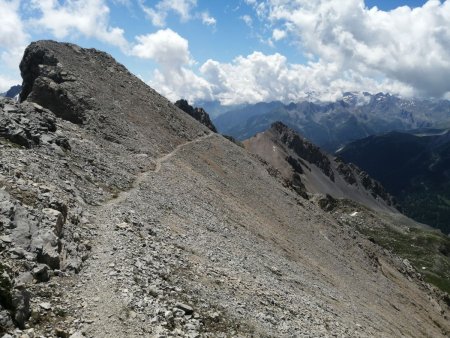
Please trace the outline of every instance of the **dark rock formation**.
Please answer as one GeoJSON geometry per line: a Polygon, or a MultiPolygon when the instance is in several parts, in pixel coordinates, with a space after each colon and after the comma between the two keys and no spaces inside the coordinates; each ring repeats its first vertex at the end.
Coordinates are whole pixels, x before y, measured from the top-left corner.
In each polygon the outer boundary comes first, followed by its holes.
{"type": "Polygon", "coordinates": [[[294,131],[281,122],[274,122],[271,127],[272,130],[279,134],[280,140],[284,143],[290,148],[294,150],[297,155],[303,159],[315,165],[323,171],[325,175],[329,177],[334,182],[334,174],[331,168],[331,163],[327,156],[316,146],[305,139],[301,138],[299,134],[294,131]]]}
{"type": "Polygon", "coordinates": [[[55,132],[57,130],[55,117],[53,113],[37,104],[28,102],[20,105],[10,100],[0,100],[0,108],[2,112],[0,120],[0,137],[7,139],[11,142],[24,147],[29,148],[45,143],[57,145],[66,150],[70,150],[70,145],[68,140],[63,135],[59,135],[55,132]]]}
{"type": "Polygon", "coordinates": [[[159,151],[169,150],[172,145],[194,137],[205,130],[179,112],[177,108],[118,63],[109,54],[93,49],[84,49],[72,44],[49,41],[39,41],[30,44],[25,51],[20,67],[23,80],[23,89],[20,96],[21,101],[32,101],[52,111],[56,116],[73,123],[80,124],[102,136],[106,140],[123,146],[138,153],[156,148],[147,146],[161,143],[162,147],[159,151]]]}
{"type": "Polygon", "coordinates": [[[199,108],[197,107],[195,108],[190,105],[189,104],[186,100],[183,99],[176,102],[175,101],[175,105],[182,110],[207,127],[213,132],[217,132],[216,128],[212,122],[208,114],[203,108],[199,108]]]}

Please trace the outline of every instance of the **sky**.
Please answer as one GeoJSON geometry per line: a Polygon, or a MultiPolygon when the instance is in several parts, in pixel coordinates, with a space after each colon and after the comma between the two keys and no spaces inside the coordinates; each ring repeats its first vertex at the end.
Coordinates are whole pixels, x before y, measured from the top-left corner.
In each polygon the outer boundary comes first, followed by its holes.
{"type": "Polygon", "coordinates": [[[279,100],[285,102],[296,102],[306,99],[335,100],[348,91],[388,92],[406,97],[439,98],[450,99],[450,0],[409,1],[403,0],[105,0],[0,0],[0,92],[21,81],[19,65],[24,49],[31,41],[46,39],[76,43],[87,48],[95,48],[106,51],[152,87],[173,101],[182,98],[195,102],[206,100],[217,100],[225,105],[279,100]]]}

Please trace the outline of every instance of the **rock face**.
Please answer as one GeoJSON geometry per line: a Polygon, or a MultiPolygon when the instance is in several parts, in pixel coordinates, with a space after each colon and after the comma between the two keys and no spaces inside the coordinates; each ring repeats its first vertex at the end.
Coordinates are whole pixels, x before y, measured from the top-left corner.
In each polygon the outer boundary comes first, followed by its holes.
{"type": "Polygon", "coordinates": [[[176,106],[188,114],[214,132],[217,133],[217,129],[216,128],[212,122],[208,114],[203,108],[193,107],[185,100],[178,100],[175,104],[176,106]]]}
{"type": "Polygon", "coordinates": [[[395,212],[393,198],[384,189],[380,183],[374,180],[366,173],[353,165],[348,165],[338,158],[332,157],[285,125],[281,122],[275,122],[267,132],[258,134],[254,137],[244,142],[245,148],[261,157],[281,173],[285,181],[303,196],[308,194],[313,195],[318,193],[324,195],[330,195],[336,198],[344,198],[356,201],[373,209],[395,212]]]}
{"type": "MultiPolygon", "coordinates": [[[[4,103],[0,118],[4,127],[0,140],[0,245],[1,265],[8,265],[0,311],[1,330],[14,336],[109,337],[168,336],[191,337],[300,337],[304,336],[373,337],[423,336],[444,337],[450,332],[449,309],[443,294],[422,280],[414,269],[406,271],[404,261],[363,236],[352,223],[343,222],[281,184],[276,170],[239,146],[216,134],[171,104],[103,52],[50,41],[38,41],[28,47],[21,65],[24,82],[20,104],[4,103]],[[17,128],[22,128],[29,145],[11,136],[17,128]],[[39,118],[46,124],[48,116],[53,119],[55,128],[40,128],[39,118]],[[57,136],[64,136],[69,146],[64,148],[56,142],[57,136]],[[13,326],[26,327],[19,332],[13,326]]],[[[305,172],[309,171],[293,150],[291,163],[305,172]]],[[[379,224],[377,213],[363,219],[364,224],[379,224]]],[[[338,175],[330,161],[336,181],[338,175]]]]}

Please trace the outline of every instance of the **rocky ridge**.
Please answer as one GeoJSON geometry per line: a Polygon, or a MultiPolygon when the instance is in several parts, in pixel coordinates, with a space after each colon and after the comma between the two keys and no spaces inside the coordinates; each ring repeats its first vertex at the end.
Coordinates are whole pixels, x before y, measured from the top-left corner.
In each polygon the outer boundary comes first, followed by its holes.
{"type": "Polygon", "coordinates": [[[352,164],[347,164],[338,158],[327,154],[318,147],[302,137],[292,129],[280,122],[275,122],[267,131],[256,135],[252,138],[244,141],[245,147],[251,152],[259,156],[279,171],[287,185],[292,187],[301,195],[307,198],[315,194],[330,195],[336,198],[345,198],[357,201],[366,206],[380,210],[395,212],[395,201],[385,190],[382,185],[356,166],[352,164]]]}
{"type": "Polygon", "coordinates": [[[448,336],[448,306],[439,291],[420,280],[420,273],[406,274],[404,261],[375,244],[357,231],[352,224],[342,222],[284,186],[270,173],[271,169],[244,149],[213,133],[153,91],[105,53],[50,41],[40,41],[29,46],[21,65],[26,90],[19,105],[6,100],[1,109],[2,133],[0,138],[1,238],[1,332],[14,337],[138,337],[290,337],[327,336],[348,337],[448,336]],[[50,116],[55,123],[44,128],[38,120],[46,121],[50,116]],[[69,146],[63,147],[56,142],[62,135],[69,146]]]}

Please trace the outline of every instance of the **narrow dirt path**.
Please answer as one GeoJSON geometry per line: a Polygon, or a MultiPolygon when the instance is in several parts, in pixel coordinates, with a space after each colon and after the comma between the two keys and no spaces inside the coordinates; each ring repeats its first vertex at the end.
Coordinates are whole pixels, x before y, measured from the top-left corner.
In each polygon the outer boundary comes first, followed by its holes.
{"type": "Polygon", "coordinates": [[[161,157],[156,159],[155,164],[155,168],[147,171],[142,172],[138,174],[130,189],[125,191],[120,192],[118,196],[106,202],[103,206],[110,205],[115,205],[119,204],[125,200],[139,188],[141,184],[150,174],[157,173],[161,170],[162,164],[163,163],[171,158],[181,149],[191,144],[199,142],[214,135],[214,133],[210,133],[202,136],[195,139],[179,145],[171,152],[161,157]]]}
{"type": "Polygon", "coordinates": [[[117,266],[132,259],[127,252],[127,244],[133,239],[124,237],[124,232],[115,231],[117,224],[124,221],[119,218],[122,213],[127,211],[134,195],[138,193],[141,185],[149,176],[160,172],[163,163],[169,160],[182,149],[190,145],[204,140],[215,135],[211,133],[179,145],[171,152],[157,159],[155,168],[139,174],[130,189],[119,194],[117,198],[111,200],[91,211],[95,215],[94,224],[97,234],[92,246],[92,255],[84,269],[79,275],[79,293],[78,298],[81,303],[82,320],[87,326],[85,332],[90,337],[130,337],[142,334],[132,325],[133,315],[128,310],[126,298],[128,290],[117,290],[117,280],[130,277],[125,271],[120,271],[117,266]]]}

